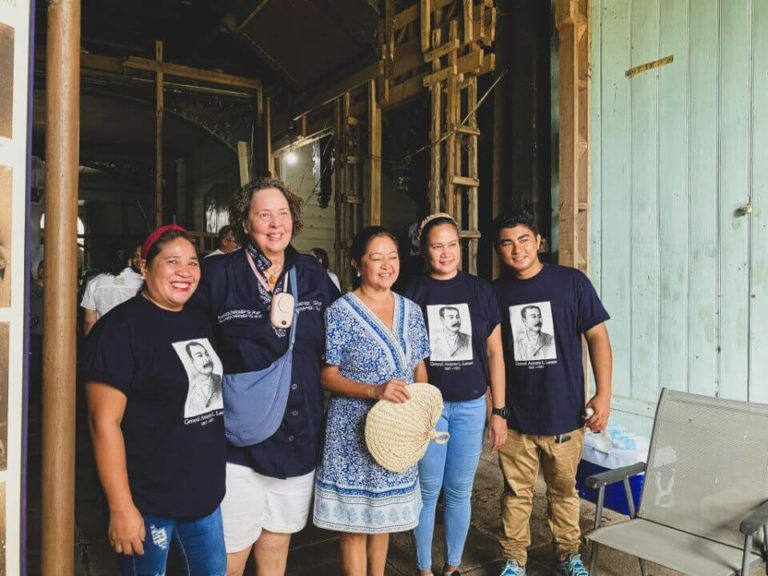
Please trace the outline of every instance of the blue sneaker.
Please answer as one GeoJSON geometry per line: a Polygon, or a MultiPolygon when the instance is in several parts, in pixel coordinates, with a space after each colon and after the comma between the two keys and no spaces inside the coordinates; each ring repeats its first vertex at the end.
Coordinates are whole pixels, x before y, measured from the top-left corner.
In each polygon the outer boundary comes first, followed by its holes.
{"type": "Polygon", "coordinates": [[[558,576],[589,576],[587,569],[585,568],[580,554],[576,553],[569,556],[567,560],[555,566],[555,574],[558,576]]]}
{"type": "Polygon", "coordinates": [[[508,559],[503,566],[501,572],[499,576],[526,576],[526,569],[524,566],[520,566],[517,561],[512,559],[508,559]]]}

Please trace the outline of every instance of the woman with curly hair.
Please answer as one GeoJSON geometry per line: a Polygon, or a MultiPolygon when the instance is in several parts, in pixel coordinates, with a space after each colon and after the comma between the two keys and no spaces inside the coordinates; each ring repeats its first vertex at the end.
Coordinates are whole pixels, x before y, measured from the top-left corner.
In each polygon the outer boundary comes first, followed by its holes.
{"type": "MultiPolygon", "coordinates": [[[[325,340],[324,315],[326,308],[338,295],[325,270],[314,257],[296,252],[290,241],[302,228],[301,199],[278,180],[262,178],[251,182],[234,195],[230,203],[230,222],[243,248],[205,262],[201,284],[195,298],[206,310],[215,326],[217,347],[223,363],[225,376],[255,372],[272,366],[288,349],[291,330],[271,323],[270,313],[274,299],[296,292],[295,342],[292,349],[293,359],[287,404],[277,431],[262,441],[248,446],[228,444],[226,490],[222,511],[229,575],[241,575],[252,549],[260,576],[281,575],[285,573],[290,536],[304,527],[308,516],[320,446],[323,394],[320,382],[320,369],[325,340]]],[[[225,387],[225,407],[240,402],[238,389],[225,387]]],[[[263,406],[248,406],[252,410],[269,410],[263,406]]]]}

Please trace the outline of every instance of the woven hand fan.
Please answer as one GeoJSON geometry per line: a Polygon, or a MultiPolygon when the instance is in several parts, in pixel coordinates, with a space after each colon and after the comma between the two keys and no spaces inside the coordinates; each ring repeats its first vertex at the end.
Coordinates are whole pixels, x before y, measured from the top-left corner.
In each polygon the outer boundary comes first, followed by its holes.
{"type": "Polygon", "coordinates": [[[389,471],[401,473],[417,463],[424,455],[430,440],[442,445],[448,441],[450,435],[446,432],[439,432],[434,430],[443,410],[442,396],[438,388],[426,383],[415,383],[407,387],[411,397],[407,402],[398,404],[381,399],[372,407],[367,416],[365,428],[365,439],[369,451],[378,464],[389,471]]]}

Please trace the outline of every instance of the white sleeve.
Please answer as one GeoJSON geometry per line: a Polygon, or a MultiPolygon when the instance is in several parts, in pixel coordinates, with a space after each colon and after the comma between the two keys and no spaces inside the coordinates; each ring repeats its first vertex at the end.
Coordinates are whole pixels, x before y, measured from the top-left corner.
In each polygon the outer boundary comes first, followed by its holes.
{"type": "Polygon", "coordinates": [[[96,310],[96,306],[94,298],[95,287],[96,281],[95,283],[96,278],[92,278],[86,286],[82,300],[80,306],[88,310],[96,310]]]}

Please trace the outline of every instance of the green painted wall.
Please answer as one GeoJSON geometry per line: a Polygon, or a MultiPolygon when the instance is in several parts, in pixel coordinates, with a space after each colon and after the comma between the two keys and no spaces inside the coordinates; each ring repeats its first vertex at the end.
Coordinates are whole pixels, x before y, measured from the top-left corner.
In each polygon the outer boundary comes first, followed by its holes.
{"type": "Polygon", "coordinates": [[[614,421],[640,431],[648,431],[661,387],[742,400],[768,402],[768,217],[764,203],[768,196],[768,0],[592,0],[592,278],[613,318],[608,324],[614,347],[614,421]],[[626,78],[627,69],[671,55],[673,63],[626,78]],[[743,216],[738,210],[751,202],[751,212],[743,216]]]}

